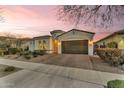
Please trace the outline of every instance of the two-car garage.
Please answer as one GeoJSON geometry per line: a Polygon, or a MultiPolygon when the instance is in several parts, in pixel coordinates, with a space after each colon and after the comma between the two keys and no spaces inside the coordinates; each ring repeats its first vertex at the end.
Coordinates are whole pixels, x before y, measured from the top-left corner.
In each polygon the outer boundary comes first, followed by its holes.
{"type": "Polygon", "coordinates": [[[61,53],[66,54],[84,54],[93,55],[93,44],[90,44],[93,42],[91,42],[93,38],[94,34],[95,33],[80,30],[74,29],[71,30],[62,34],[57,37],[58,43],[59,41],[58,46],[58,53],[61,54],[61,53]]]}
{"type": "Polygon", "coordinates": [[[88,40],[75,40],[71,41],[62,41],[62,53],[71,54],[88,54],[88,40]]]}

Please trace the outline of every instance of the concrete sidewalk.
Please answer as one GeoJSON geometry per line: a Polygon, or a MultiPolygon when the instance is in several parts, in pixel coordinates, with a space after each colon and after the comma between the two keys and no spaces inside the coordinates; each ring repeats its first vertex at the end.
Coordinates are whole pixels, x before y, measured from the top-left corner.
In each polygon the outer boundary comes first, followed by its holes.
{"type": "Polygon", "coordinates": [[[9,65],[25,69],[14,73],[2,78],[0,78],[0,87],[102,87],[107,84],[107,81],[115,79],[124,79],[124,75],[108,73],[104,72],[95,71],[91,70],[87,70],[75,68],[65,67],[61,66],[49,65],[38,63],[34,63],[19,61],[4,59],[0,59],[0,64],[2,64],[9,65]]]}

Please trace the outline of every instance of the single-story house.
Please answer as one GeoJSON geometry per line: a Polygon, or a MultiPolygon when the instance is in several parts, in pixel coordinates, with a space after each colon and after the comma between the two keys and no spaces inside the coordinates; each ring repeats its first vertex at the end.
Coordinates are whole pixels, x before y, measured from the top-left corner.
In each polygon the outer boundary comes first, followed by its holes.
{"type": "Polygon", "coordinates": [[[61,30],[55,30],[50,32],[51,34],[51,36],[47,35],[43,36],[35,37],[30,41],[29,49],[30,51],[39,50],[47,50],[49,54],[50,53],[54,53],[52,52],[60,54],[64,53],[69,54],[84,54],[93,55],[93,37],[95,33],[81,30],[76,29],[72,29],[72,30],[66,32],[61,30]]]}
{"type": "Polygon", "coordinates": [[[100,40],[95,43],[98,47],[103,47],[101,46],[112,48],[124,49],[124,30],[120,30],[120,31],[115,32],[108,36],[100,40]]]}
{"type": "Polygon", "coordinates": [[[32,41],[32,39],[30,38],[18,38],[16,42],[16,48],[22,48],[23,50],[29,48],[30,46],[30,41],[32,41]]]}
{"type": "Polygon", "coordinates": [[[17,40],[18,42],[17,38],[4,36],[0,36],[0,48],[6,48],[7,46],[13,48],[17,48],[18,47],[17,44],[17,40]]]}
{"type": "Polygon", "coordinates": [[[81,30],[75,29],[73,29],[69,31],[62,34],[58,36],[57,35],[58,49],[58,53],[61,53],[59,54],[63,53],[78,54],[86,54],[93,55],[93,37],[95,33],[81,30]]]}
{"type": "Polygon", "coordinates": [[[52,36],[48,35],[43,35],[45,36],[34,37],[30,43],[29,49],[31,50],[29,51],[40,50],[47,50],[48,53],[52,53],[53,48],[52,41],[52,36]]]}

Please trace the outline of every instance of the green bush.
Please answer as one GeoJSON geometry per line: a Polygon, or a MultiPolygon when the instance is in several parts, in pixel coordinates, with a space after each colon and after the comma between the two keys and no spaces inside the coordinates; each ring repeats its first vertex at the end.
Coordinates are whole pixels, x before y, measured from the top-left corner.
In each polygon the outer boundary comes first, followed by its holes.
{"type": "Polygon", "coordinates": [[[15,67],[11,66],[9,66],[5,68],[4,71],[7,72],[14,71],[15,69],[15,67]]]}
{"type": "Polygon", "coordinates": [[[27,59],[31,59],[31,55],[25,55],[23,56],[27,59]]]}
{"type": "Polygon", "coordinates": [[[36,50],[32,53],[35,55],[42,55],[46,54],[46,50],[36,50]]]}
{"type": "Polygon", "coordinates": [[[5,55],[9,55],[9,51],[5,51],[4,53],[5,55]]]}
{"type": "Polygon", "coordinates": [[[20,56],[24,56],[24,58],[29,59],[31,58],[31,52],[27,51],[22,51],[21,53],[20,51],[20,56]]]}
{"type": "Polygon", "coordinates": [[[18,48],[18,51],[19,53],[24,51],[23,50],[22,48],[18,48]]]}
{"type": "Polygon", "coordinates": [[[112,80],[107,82],[107,87],[110,88],[124,88],[124,80],[112,80]]]}
{"type": "Polygon", "coordinates": [[[25,55],[31,55],[33,53],[29,51],[23,51],[22,54],[25,55]]]}
{"type": "Polygon", "coordinates": [[[21,56],[25,53],[22,52],[20,52],[19,55],[21,56]]]}
{"type": "Polygon", "coordinates": [[[37,57],[38,55],[38,54],[34,52],[32,53],[33,57],[37,57]]]}
{"type": "Polygon", "coordinates": [[[19,52],[20,51],[16,48],[9,48],[8,50],[9,54],[15,54],[19,52]]]}

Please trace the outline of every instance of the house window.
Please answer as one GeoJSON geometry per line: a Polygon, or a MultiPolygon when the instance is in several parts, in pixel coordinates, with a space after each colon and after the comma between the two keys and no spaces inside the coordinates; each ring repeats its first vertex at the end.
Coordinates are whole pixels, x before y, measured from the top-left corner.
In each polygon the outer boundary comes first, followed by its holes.
{"type": "Polygon", "coordinates": [[[44,39],[43,41],[43,49],[47,49],[46,45],[46,41],[44,39]]]}
{"type": "Polygon", "coordinates": [[[38,41],[40,45],[41,43],[40,39],[39,41],[38,41]]]}
{"type": "Polygon", "coordinates": [[[42,49],[42,44],[40,40],[38,42],[38,48],[41,49],[42,49]]]}

